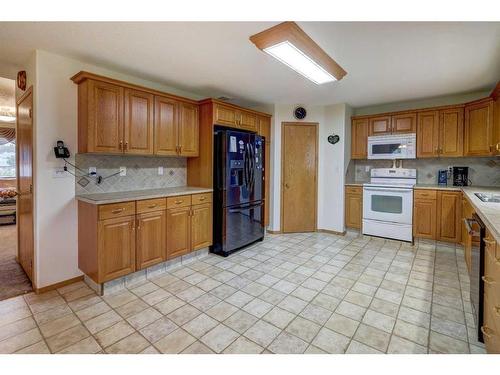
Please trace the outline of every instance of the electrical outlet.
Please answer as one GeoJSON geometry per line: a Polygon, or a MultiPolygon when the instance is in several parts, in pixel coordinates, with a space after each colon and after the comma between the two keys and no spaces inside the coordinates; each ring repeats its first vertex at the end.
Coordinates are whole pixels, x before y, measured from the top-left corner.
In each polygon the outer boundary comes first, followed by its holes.
{"type": "Polygon", "coordinates": [[[89,175],[96,175],[97,173],[97,168],[95,167],[89,167],[88,170],[89,175]]]}
{"type": "Polygon", "coordinates": [[[119,168],[120,172],[120,174],[118,175],[122,176],[126,176],[126,167],[122,166],[124,167],[121,167],[119,168]]]}
{"type": "Polygon", "coordinates": [[[370,166],[365,166],[365,172],[369,172],[370,170],[370,166]]]}
{"type": "Polygon", "coordinates": [[[160,176],[164,174],[164,168],[163,166],[159,166],[158,169],[158,175],[160,175],[160,176]]]}
{"type": "Polygon", "coordinates": [[[52,177],[55,178],[64,178],[68,176],[68,174],[64,169],[63,167],[57,167],[53,169],[52,177]]]}

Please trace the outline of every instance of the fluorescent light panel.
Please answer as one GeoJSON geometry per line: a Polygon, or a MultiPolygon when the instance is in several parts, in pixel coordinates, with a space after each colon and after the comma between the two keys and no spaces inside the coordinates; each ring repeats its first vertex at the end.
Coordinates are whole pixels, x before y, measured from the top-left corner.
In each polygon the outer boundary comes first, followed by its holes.
{"type": "Polygon", "coordinates": [[[319,65],[313,60],[288,41],[284,41],[275,45],[265,48],[264,51],[300,74],[317,84],[321,84],[336,81],[336,78],[319,65]]]}

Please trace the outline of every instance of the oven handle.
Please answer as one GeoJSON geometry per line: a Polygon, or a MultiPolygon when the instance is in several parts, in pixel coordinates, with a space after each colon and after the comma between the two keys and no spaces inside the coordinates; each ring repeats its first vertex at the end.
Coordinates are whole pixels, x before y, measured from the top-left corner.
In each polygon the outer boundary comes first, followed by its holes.
{"type": "Polygon", "coordinates": [[[463,219],[466,227],[467,233],[471,236],[479,236],[480,234],[480,233],[474,230],[473,231],[472,224],[475,223],[477,224],[477,220],[465,218],[463,219]]]}
{"type": "Polygon", "coordinates": [[[407,193],[412,192],[412,189],[406,189],[388,188],[378,188],[364,187],[364,190],[369,191],[373,191],[392,192],[400,192],[407,193]]]}

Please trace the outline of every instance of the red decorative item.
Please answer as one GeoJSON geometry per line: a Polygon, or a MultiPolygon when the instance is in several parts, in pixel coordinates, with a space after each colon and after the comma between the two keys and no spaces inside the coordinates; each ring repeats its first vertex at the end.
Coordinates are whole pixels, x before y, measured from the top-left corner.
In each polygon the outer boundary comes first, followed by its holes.
{"type": "Polygon", "coordinates": [[[24,71],[19,71],[17,75],[17,84],[18,88],[24,91],[26,90],[27,80],[26,71],[22,70],[24,71]]]}

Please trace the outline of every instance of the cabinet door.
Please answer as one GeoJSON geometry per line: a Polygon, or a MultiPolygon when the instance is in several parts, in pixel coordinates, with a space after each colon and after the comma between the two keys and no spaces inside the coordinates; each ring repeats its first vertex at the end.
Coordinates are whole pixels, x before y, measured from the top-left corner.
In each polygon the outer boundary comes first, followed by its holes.
{"type": "Polygon", "coordinates": [[[406,114],[399,114],[391,116],[391,125],[393,134],[400,133],[416,133],[416,125],[417,117],[416,113],[408,113],[406,114]]]}
{"type": "Polygon", "coordinates": [[[193,251],[210,246],[212,243],[212,204],[208,203],[204,204],[192,206],[191,229],[191,248],[193,251]]]}
{"type": "Polygon", "coordinates": [[[191,211],[191,206],[172,209],[167,209],[167,259],[171,259],[189,253],[191,244],[190,239],[191,217],[190,215],[191,211]]]}
{"type": "Polygon", "coordinates": [[[423,200],[417,199],[414,203],[414,212],[413,233],[415,237],[432,239],[436,239],[436,200],[423,200]]]}
{"type": "Polygon", "coordinates": [[[253,131],[257,131],[257,117],[255,114],[243,111],[241,112],[240,113],[240,122],[239,124],[241,128],[246,130],[253,131]]]}
{"type": "Polygon", "coordinates": [[[119,153],[123,152],[123,102],[124,92],[123,88],[112,84],[97,81],[89,80],[88,93],[88,152],[115,153],[119,153]]]}
{"type": "Polygon", "coordinates": [[[462,199],[462,220],[461,224],[462,230],[462,242],[464,249],[464,256],[467,267],[469,274],[471,273],[471,254],[472,242],[469,236],[467,228],[465,224],[464,219],[468,219],[472,218],[473,211],[472,207],[464,196],[462,199]]]}
{"type": "Polygon", "coordinates": [[[378,117],[374,117],[369,119],[369,135],[375,136],[378,135],[384,135],[391,134],[391,116],[380,116],[378,117]]]}
{"type": "Polygon", "coordinates": [[[437,229],[436,234],[437,240],[459,243],[461,239],[461,192],[441,190],[437,192],[437,229]]]}
{"type": "Polygon", "coordinates": [[[216,104],[215,107],[215,124],[226,125],[234,126],[235,127],[237,126],[238,114],[236,110],[235,109],[218,104],[216,104]]]}
{"type": "Polygon", "coordinates": [[[111,219],[101,220],[98,223],[98,244],[99,274],[98,278],[100,283],[104,282],[126,275],[135,271],[135,216],[126,216],[111,219]]]}
{"type": "Polygon", "coordinates": [[[367,159],[367,142],[369,126],[367,117],[366,119],[356,119],[352,120],[351,131],[351,159],[367,159]]]}
{"type": "Polygon", "coordinates": [[[154,155],[163,155],[167,156],[172,155],[177,155],[178,145],[178,103],[175,101],[165,97],[157,96],[155,97],[154,118],[154,155]]]}
{"type": "Polygon", "coordinates": [[[154,131],[153,127],[154,107],[154,95],[137,90],[125,89],[125,110],[124,133],[124,152],[130,154],[149,155],[153,154],[153,137],[154,131]]]}
{"type": "Polygon", "coordinates": [[[463,156],[463,140],[464,136],[463,121],[463,107],[458,108],[453,108],[440,111],[439,142],[439,155],[445,157],[458,157],[463,156]]]}
{"type": "Polygon", "coordinates": [[[493,100],[486,100],[478,103],[465,106],[465,121],[464,125],[465,129],[464,136],[464,156],[487,156],[492,154],[493,147],[492,143],[493,131],[493,100]]]}
{"type": "Polygon", "coordinates": [[[437,157],[439,149],[439,111],[426,111],[424,112],[419,112],[417,118],[417,157],[420,158],[437,157]]]}
{"type": "Polygon", "coordinates": [[[493,136],[493,142],[494,148],[493,153],[496,155],[500,155],[500,92],[496,92],[496,98],[494,104],[494,115],[493,136]]]}
{"type": "Polygon", "coordinates": [[[179,136],[179,155],[188,157],[199,156],[199,122],[198,107],[199,106],[185,103],[179,103],[179,128],[178,132],[179,136]]]}
{"type": "Polygon", "coordinates": [[[362,196],[358,194],[353,194],[347,193],[345,201],[346,206],[345,209],[345,215],[346,227],[350,228],[354,228],[361,229],[362,217],[362,196]]]}
{"type": "Polygon", "coordinates": [[[136,269],[143,269],[166,260],[166,211],[164,210],[152,212],[137,214],[137,250],[136,255],[137,259],[136,264],[136,269]]]}
{"type": "Polygon", "coordinates": [[[264,161],[265,159],[264,174],[265,187],[264,198],[264,225],[266,228],[269,224],[269,218],[270,196],[270,164],[271,154],[270,150],[271,142],[271,122],[269,117],[259,117],[259,134],[265,138],[264,161]]]}

